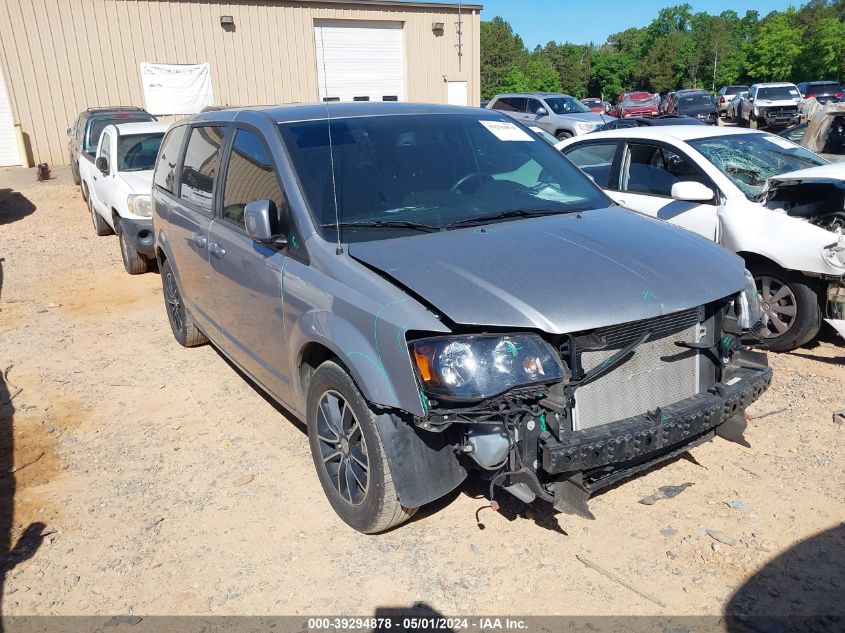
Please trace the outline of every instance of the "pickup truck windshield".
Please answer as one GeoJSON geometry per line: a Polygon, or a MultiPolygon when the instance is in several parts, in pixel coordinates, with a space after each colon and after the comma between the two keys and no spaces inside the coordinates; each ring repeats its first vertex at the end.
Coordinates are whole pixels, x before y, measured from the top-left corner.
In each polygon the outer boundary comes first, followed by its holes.
{"type": "Polygon", "coordinates": [[[156,157],[164,135],[162,132],[152,134],[124,135],[118,137],[117,145],[118,171],[141,171],[154,169],[156,157]]]}
{"type": "Polygon", "coordinates": [[[758,89],[756,96],[758,100],[782,100],[797,99],[801,96],[797,89],[787,86],[783,86],[779,87],[766,87],[758,89]]]}
{"type": "Polygon", "coordinates": [[[551,146],[517,124],[481,114],[399,115],[331,119],[331,151],[328,121],[324,120],[283,123],[278,126],[318,229],[326,239],[335,239],[335,190],[339,220],[343,226],[343,241],[362,241],[395,236],[398,231],[408,232],[420,228],[439,230],[462,224],[491,222],[525,215],[576,212],[605,207],[611,204],[599,188],[551,146]]]}
{"type": "Polygon", "coordinates": [[[585,113],[591,110],[581,102],[571,97],[556,97],[554,98],[545,98],[544,100],[554,113],[562,115],[576,113],[585,113]]]}
{"type": "Polygon", "coordinates": [[[755,200],[760,194],[769,178],[793,171],[825,164],[828,162],[807,150],[783,138],[769,134],[751,134],[717,136],[692,140],[688,143],[723,173],[751,200],[755,200]]]}

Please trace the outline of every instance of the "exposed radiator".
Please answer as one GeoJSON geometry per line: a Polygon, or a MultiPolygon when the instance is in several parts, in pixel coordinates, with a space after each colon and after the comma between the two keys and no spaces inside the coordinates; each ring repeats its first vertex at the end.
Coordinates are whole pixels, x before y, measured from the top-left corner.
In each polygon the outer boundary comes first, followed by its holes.
{"type": "Polygon", "coordinates": [[[637,348],[631,358],[602,377],[576,390],[573,423],[573,430],[591,428],[644,413],[695,395],[702,390],[700,352],[676,346],[675,341],[699,342],[704,341],[712,342],[712,332],[707,332],[704,322],[704,307],[642,321],[597,329],[594,334],[606,341],[606,348],[581,352],[580,359],[584,371],[589,371],[649,329],[653,331],[651,337],[637,348]]]}

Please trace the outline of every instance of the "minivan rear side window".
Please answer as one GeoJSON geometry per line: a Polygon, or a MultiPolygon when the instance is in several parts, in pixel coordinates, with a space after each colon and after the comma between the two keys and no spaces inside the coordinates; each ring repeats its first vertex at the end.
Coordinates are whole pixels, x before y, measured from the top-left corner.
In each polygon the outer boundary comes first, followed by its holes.
{"type": "Polygon", "coordinates": [[[201,207],[211,210],[213,205],[214,185],[220,165],[220,150],[225,131],[223,127],[211,126],[192,127],[189,137],[182,168],[181,179],[180,197],[201,207]]]}
{"type": "Polygon", "coordinates": [[[162,143],[160,151],[157,158],[154,175],[154,184],[159,187],[171,193],[175,193],[176,169],[179,154],[185,134],[188,129],[184,124],[173,128],[167,133],[162,143]]]}
{"type": "MultiPolygon", "coordinates": [[[[288,217],[286,211],[287,204],[274,170],[272,159],[262,139],[251,130],[237,129],[229,157],[224,184],[222,218],[239,226],[244,227],[244,208],[248,203],[258,200],[271,200],[275,205],[279,220],[288,217]]],[[[278,232],[287,233],[277,225],[278,232]]]]}

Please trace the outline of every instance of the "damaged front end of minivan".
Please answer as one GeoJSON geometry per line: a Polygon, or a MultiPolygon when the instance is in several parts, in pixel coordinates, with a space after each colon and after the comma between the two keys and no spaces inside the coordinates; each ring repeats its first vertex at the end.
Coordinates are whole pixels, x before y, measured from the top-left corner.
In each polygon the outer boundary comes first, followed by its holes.
{"type": "Polygon", "coordinates": [[[489,481],[491,503],[496,509],[495,492],[498,485],[528,504],[540,497],[561,512],[592,518],[587,502],[591,494],[654,465],[670,459],[717,435],[744,444],[745,408],[766,390],[773,379],[764,354],[752,351],[748,345],[757,341],[755,327],[760,325],[754,281],[748,276],[747,287],[741,294],[692,308],[648,319],[558,335],[504,332],[450,336],[421,336],[408,342],[427,412],[415,422],[424,431],[446,434],[458,458],[489,481]]]}

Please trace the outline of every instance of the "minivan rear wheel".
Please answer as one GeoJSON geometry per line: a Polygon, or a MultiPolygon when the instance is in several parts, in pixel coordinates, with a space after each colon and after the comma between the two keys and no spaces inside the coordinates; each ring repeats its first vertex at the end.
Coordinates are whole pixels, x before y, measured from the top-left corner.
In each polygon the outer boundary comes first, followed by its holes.
{"type": "Polygon", "coordinates": [[[377,415],[370,407],[347,372],[335,362],[329,361],[322,364],[314,373],[309,383],[306,414],[309,440],[312,456],[322,488],[332,507],[343,521],[358,531],[368,534],[383,532],[410,519],[418,509],[402,507],[396,492],[393,479],[376,424],[377,415]]]}
{"type": "Polygon", "coordinates": [[[787,352],[802,346],[814,338],[820,329],[821,317],[818,297],[815,291],[805,283],[801,277],[773,267],[766,267],[753,271],[761,303],[762,320],[764,327],[761,336],[768,349],[777,352],[787,352]]]}
{"type": "Polygon", "coordinates": [[[209,340],[197,327],[187,307],[182,299],[179,287],[169,261],[165,260],[161,269],[163,292],[169,322],[175,339],[184,347],[194,347],[205,343],[209,340]]]}

